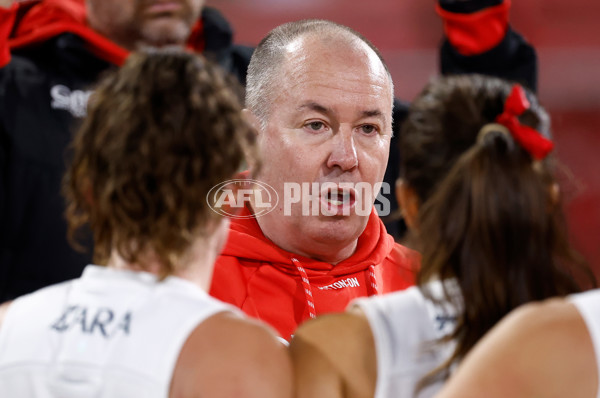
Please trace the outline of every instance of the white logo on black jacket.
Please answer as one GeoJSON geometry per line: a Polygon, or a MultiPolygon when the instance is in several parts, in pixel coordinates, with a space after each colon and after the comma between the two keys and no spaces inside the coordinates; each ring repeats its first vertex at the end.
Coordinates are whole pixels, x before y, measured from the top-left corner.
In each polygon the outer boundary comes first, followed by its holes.
{"type": "Polygon", "coordinates": [[[51,107],[54,109],[61,109],[69,111],[74,117],[84,117],[87,113],[87,106],[89,98],[94,91],[72,90],[63,85],[56,85],[51,88],[50,93],[52,98],[51,107]]]}

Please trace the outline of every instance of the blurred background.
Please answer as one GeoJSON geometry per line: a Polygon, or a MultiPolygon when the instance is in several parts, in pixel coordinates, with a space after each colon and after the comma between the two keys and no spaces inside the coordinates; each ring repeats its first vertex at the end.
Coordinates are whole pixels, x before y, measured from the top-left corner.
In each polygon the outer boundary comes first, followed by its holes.
{"type": "MultiPolygon", "coordinates": [[[[600,277],[600,160],[597,154],[600,149],[600,76],[600,0],[512,0],[511,25],[537,48],[539,61],[539,97],[552,116],[563,194],[571,232],[575,246],[585,255],[600,277]]],[[[236,43],[256,45],[267,32],[283,22],[307,18],[323,18],[350,26],[363,34],[380,49],[390,68],[394,80],[396,97],[410,101],[438,70],[438,49],[442,35],[442,24],[434,9],[434,1],[410,0],[208,0],[206,4],[220,9],[234,27],[236,43]]]]}

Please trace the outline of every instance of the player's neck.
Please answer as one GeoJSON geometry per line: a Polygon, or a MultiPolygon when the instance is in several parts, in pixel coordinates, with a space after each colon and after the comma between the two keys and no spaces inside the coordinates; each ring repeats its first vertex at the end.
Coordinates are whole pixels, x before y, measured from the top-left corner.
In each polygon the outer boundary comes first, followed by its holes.
{"type": "MultiPolygon", "coordinates": [[[[173,266],[173,271],[171,275],[187,280],[195,284],[205,291],[208,290],[212,274],[213,267],[218,253],[217,244],[210,239],[206,240],[198,237],[176,262],[173,266]]],[[[153,250],[147,250],[140,255],[139,261],[135,262],[128,262],[121,256],[117,252],[113,252],[107,264],[108,267],[139,272],[147,272],[157,276],[164,275],[164,264],[159,258],[153,250]]]]}

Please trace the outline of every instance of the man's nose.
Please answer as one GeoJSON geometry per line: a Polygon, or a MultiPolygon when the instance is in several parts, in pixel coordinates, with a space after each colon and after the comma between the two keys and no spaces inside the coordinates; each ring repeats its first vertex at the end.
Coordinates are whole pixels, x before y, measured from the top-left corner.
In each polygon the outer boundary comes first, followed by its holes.
{"type": "Polygon", "coordinates": [[[340,128],[340,131],[333,138],[333,147],[327,163],[328,168],[338,167],[343,170],[346,171],[358,166],[358,159],[354,137],[350,128],[340,128]]]}

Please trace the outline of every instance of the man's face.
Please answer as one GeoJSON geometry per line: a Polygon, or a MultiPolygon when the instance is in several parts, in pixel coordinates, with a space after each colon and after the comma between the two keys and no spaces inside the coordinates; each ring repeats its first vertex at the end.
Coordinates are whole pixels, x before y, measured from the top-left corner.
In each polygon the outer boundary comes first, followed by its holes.
{"type": "Polygon", "coordinates": [[[180,45],[184,43],[189,35],[191,28],[200,15],[204,0],[87,0],[87,6],[88,20],[91,27],[123,47],[133,50],[142,46],[153,46],[180,45]]]}
{"type": "Polygon", "coordinates": [[[357,204],[361,201],[371,210],[377,192],[373,189],[362,191],[347,189],[361,182],[372,187],[382,181],[389,153],[392,107],[390,82],[386,71],[374,52],[361,42],[351,43],[336,39],[325,44],[318,38],[310,36],[298,39],[288,46],[287,59],[283,64],[270,100],[271,104],[266,127],[258,137],[264,166],[257,179],[269,184],[279,193],[280,203],[275,210],[256,219],[265,235],[279,246],[292,252],[334,263],[338,262],[351,255],[356,246],[356,241],[366,226],[368,215],[357,211],[357,204]],[[285,189],[285,183],[309,183],[311,194],[316,196],[322,212],[306,214],[301,202],[293,203],[286,208],[284,201],[290,199],[290,189],[285,189]],[[337,196],[331,185],[339,187],[337,196]],[[312,183],[317,183],[319,191],[315,191],[312,183]]]}

